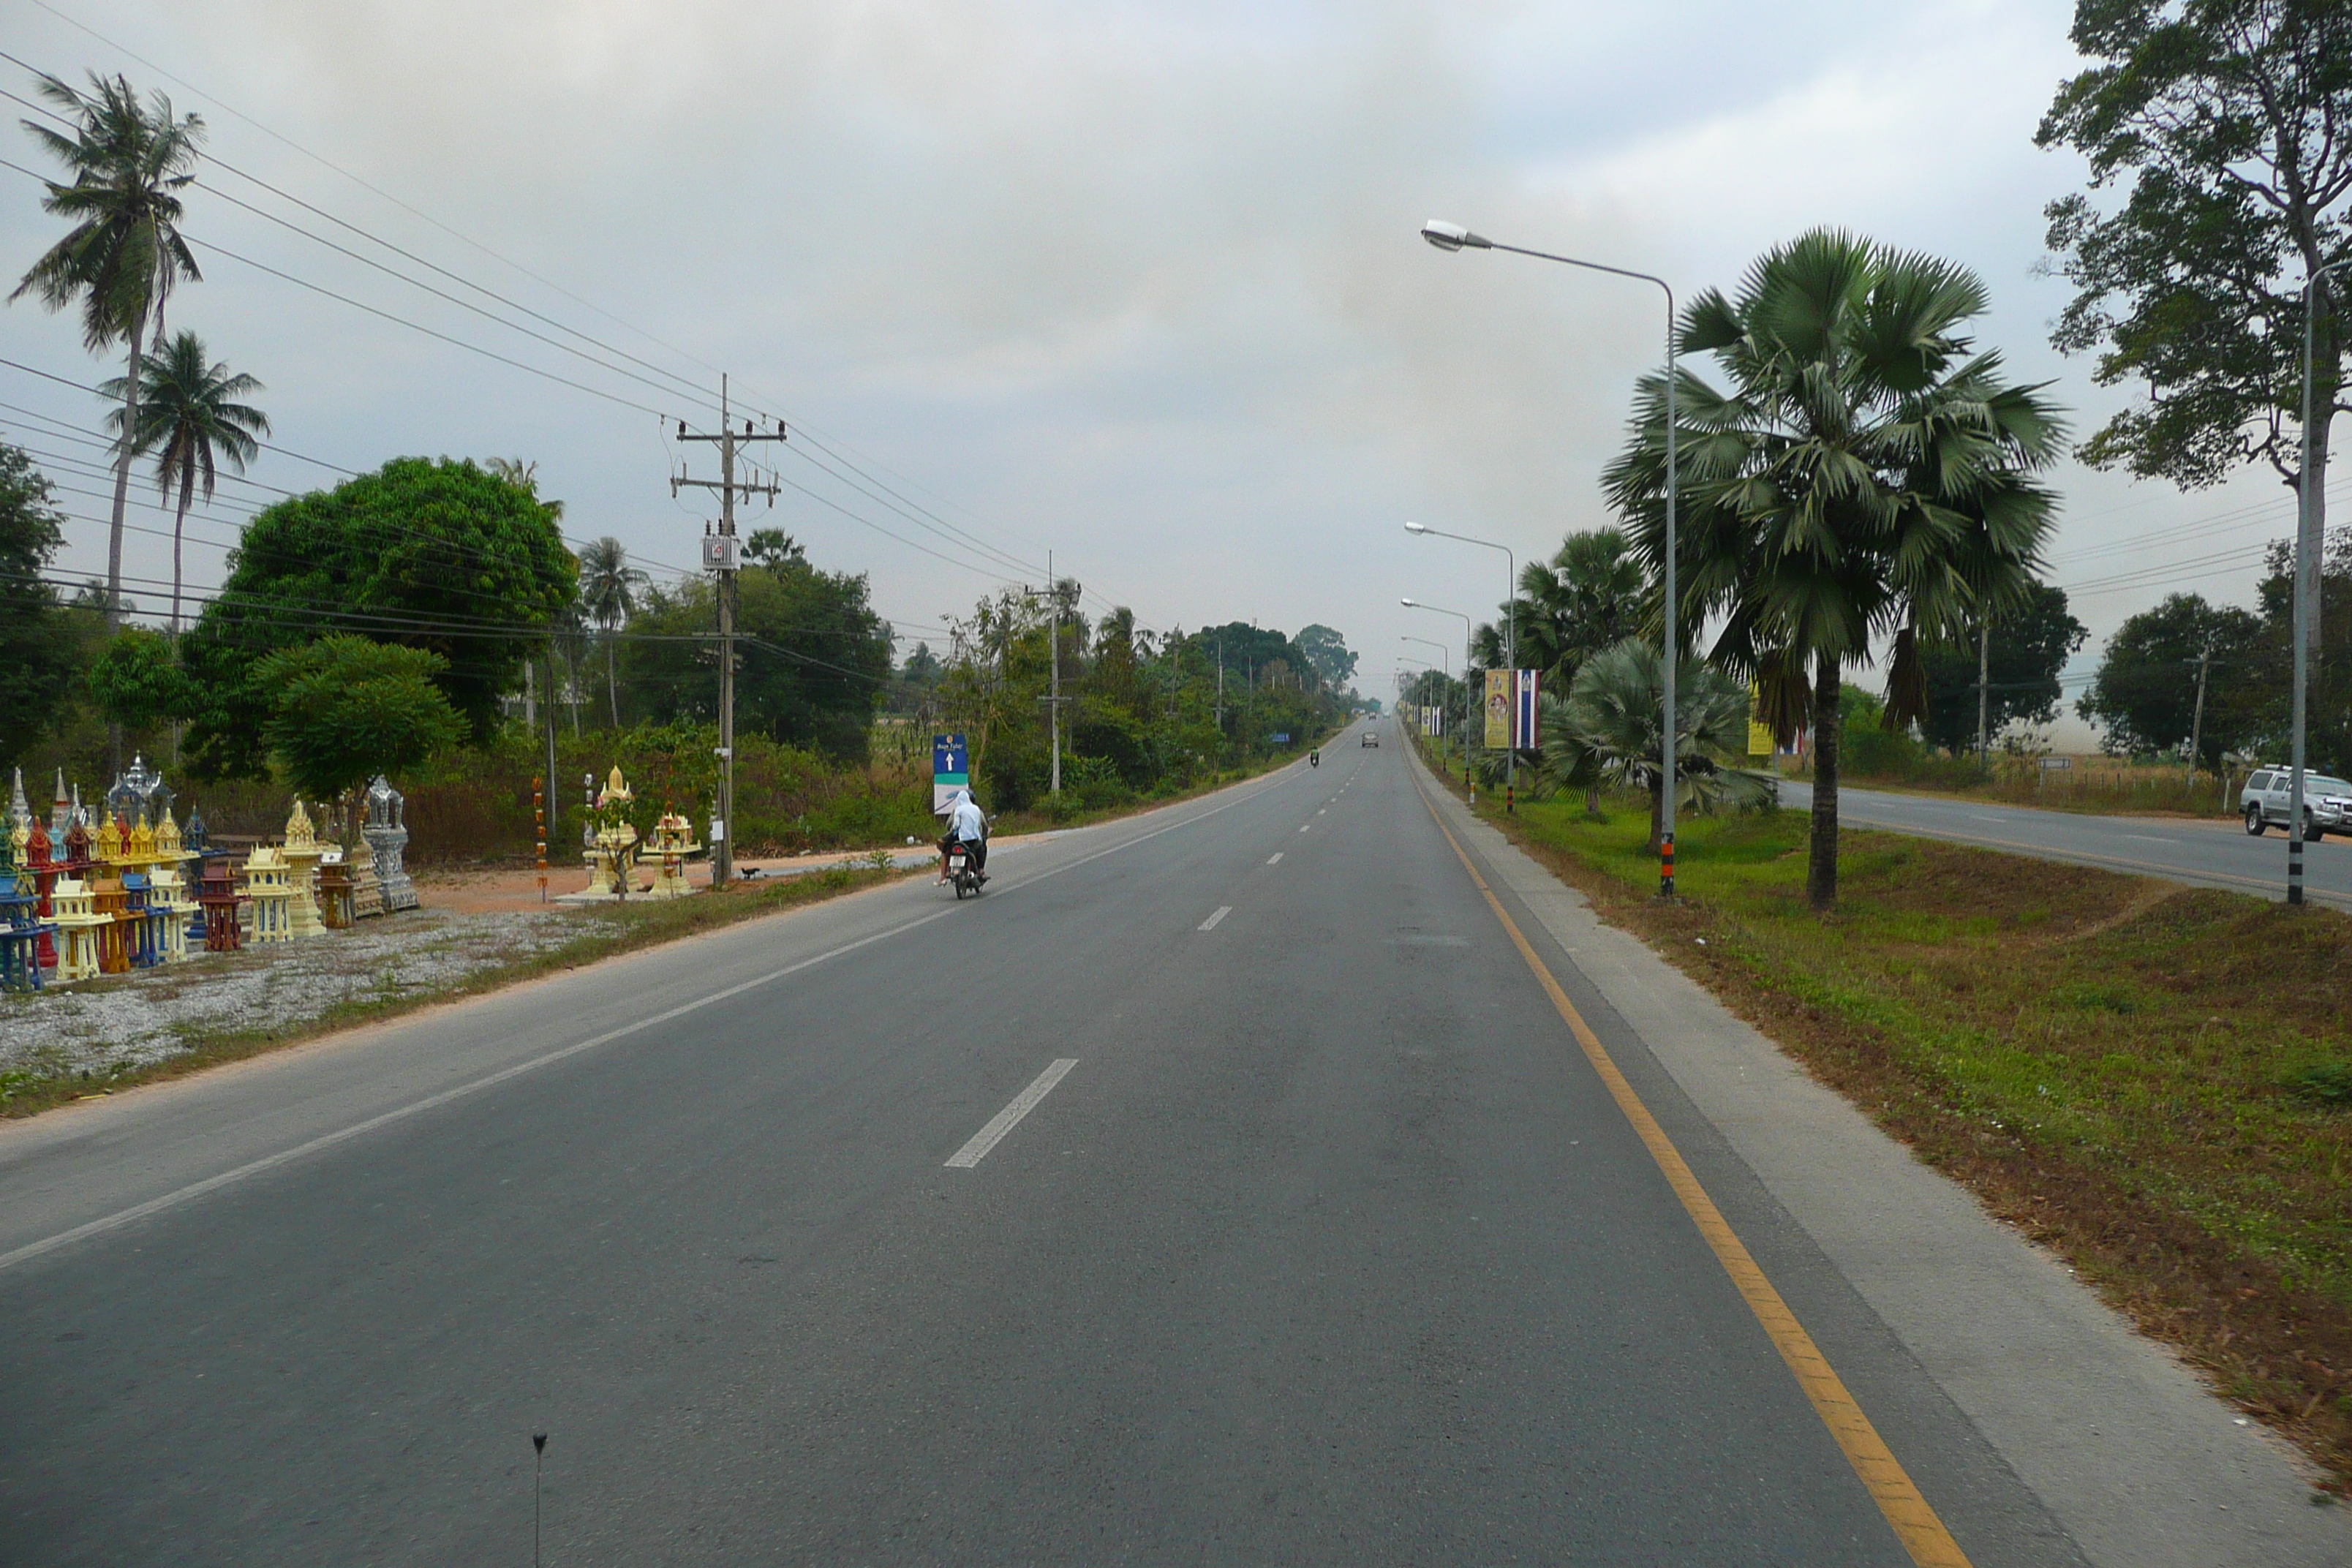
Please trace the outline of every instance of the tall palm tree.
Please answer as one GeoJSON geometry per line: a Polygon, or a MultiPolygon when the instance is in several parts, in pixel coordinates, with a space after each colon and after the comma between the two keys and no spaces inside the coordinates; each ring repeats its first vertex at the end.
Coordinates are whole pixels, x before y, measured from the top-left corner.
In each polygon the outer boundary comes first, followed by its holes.
{"type": "MultiPolygon", "coordinates": [[[[1886,723],[1898,728],[1925,713],[1921,640],[1961,637],[1978,616],[2009,611],[2029,594],[2054,512],[2054,497],[2032,478],[2060,456],[2065,426],[2040,387],[2011,384],[1997,353],[1977,353],[1963,328],[1989,304],[1982,282],[1961,267],[1822,228],[1769,252],[1751,265],[1735,299],[1710,289],[1686,307],[1678,329],[1683,352],[1713,354],[1730,381],[1721,392],[1687,368],[1677,378],[1683,510],[1678,538],[1682,627],[1720,625],[1709,658],[1759,686],[1762,713],[1783,741],[1811,723],[1814,784],[1808,895],[1817,910],[1835,901],[1840,689],[1845,668],[1871,662],[1875,646],[1891,646],[1886,723]]],[[[1654,375],[1642,383],[1627,446],[1604,474],[1604,485],[1654,574],[1663,563],[1664,381],[1654,375]]]]}
{"type": "Polygon", "coordinates": [[[579,604],[588,618],[595,624],[604,636],[607,665],[609,710],[613,725],[618,728],[616,670],[614,654],[618,632],[637,609],[636,590],[650,580],[647,574],[629,565],[625,546],[616,538],[607,535],[587,543],[579,552],[579,604]]]}
{"type": "MultiPolygon", "coordinates": [[[[1549,560],[1530,562],[1520,567],[1518,591],[1509,612],[1516,616],[1519,665],[1544,672],[1548,685],[1563,693],[1585,660],[1637,632],[1643,620],[1646,583],[1643,566],[1625,533],[1613,528],[1570,534],[1549,560]]],[[[1480,660],[1491,668],[1501,664],[1504,644],[1499,626],[1481,626],[1475,648],[1480,660]]]]}
{"type": "MultiPolygon", "coordinates": [[[[194,112],[175,119],[170,99],[158,91],[142,102],[124,78],[92,75],[88,96],[53,77],[39,77],[37,92],[77,125],[72,136],[28,121],[24,128],[74,176],[69,185],[47,181],[43,210],[69,221],[70,230],[23,276],[10,300],[34,291],[52,311],[79,303],[86,345],[94,354],[118,343],[128,343],[127,373],[121,379],[121,429],[139,430],[138,400],[142,391],[142,341],[152,320],[160,349],[165,302],[178,279],[200,280],[200,272],[179,227],[184,207],[176,193],[189,184],[205,125],[194,112]]],[[[109,548],[107,624],[110,634],[121,623],[121,545],[133,450],[126,443],[118,457],[109,548]]]]}
{"type": "Polygon", "coordinates": [[[217,463],[225,462],[240,475],[258,452],[257,437],[270,433],[269,420],[260,410],[233,400],[264,389],[250,374],[231,372],[225,362],[209,362],[205,344],[193,331],[182,331],[141,366],[142,384],[134,397],[126,397],[122,377],[101,384],[100,393],[126,403],[110,413],[108,421],[120,441],[127,418],[135,414],[139,428],[129,447],[134,456],[155,455],[158,489],[168,500],[176,488],[171,631],[179,634],[182,589],[182,542],[185,515],[199,487],[207,504],[215,498],[217,463]]]}
{"type": "MultiPolygon", "coordinates": [[[[1630,637],[1591,657],[1580,667],[1566,697],[1543,697],[1538,726],[1544,775],[1557,786],[1587,788],[1589,814],[1599,785],[1611,783],[1644,791],[1651,796],[1651,853],[1657,853],[1662,844],[1664,797],[1661,661],[1648,642],[1630,637]]],[[[1685,654],[1676,670],[1677,803],[1701,812],[1763,805],[1772,797],[1772,780],[1739,765],[1745,759],[1748,700],[1744,687],[1717,669],[1685,654]]]]}

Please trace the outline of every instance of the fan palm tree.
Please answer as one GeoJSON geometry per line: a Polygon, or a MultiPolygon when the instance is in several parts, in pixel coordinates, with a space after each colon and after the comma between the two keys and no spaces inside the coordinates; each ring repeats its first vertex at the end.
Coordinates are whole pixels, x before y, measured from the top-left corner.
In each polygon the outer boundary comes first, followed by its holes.
{"type": "Polygon", "coordinates": [[[636,590],[650,580],[646,573],[630,566],[625,546],[614,536],[604,536],[585,545],[579,552],[579,605],[603,635],[606,652],[609,710],[613,725],[618,727],[616,669],[614,653],[618,632],[637,609],[636,590]]]}
{"type": "MultiPolygon", "coordinates": [[[[1549,560],[1530,562],[1520,568],[1517,592],[1508,612],[1516,616],[1519,666],[1539,670],[1557,689],[1564,691],[1585,659],[1636,633],[1643,620],[1646,582],[1642,563],[1622,531],[1608,529],[1570,534],[1549,560]]],[[[1474,658],[1487,668],[1501,667],[1506,645],[1500,625],[1481,625],[1475,637],[1474,658]]]]}
{"type": "Polygon", "coordinates": [[[183,331],[141,365],[142,384],[135,398],[126,398],[122,377],[101,384],[100,393],[126,403],[110,413],[108,421],[120,441],[127,418],[135,414],[139,428],[129,447],[134,456],[155,455],[158,491],[169,500],[176,488],[171,631],[179,633],[182,590],[182,542],[185,515],[199,487],[207,504],[215,498],[217,464],[225,462],[240,475],[258,452],[257,437],[270,433],[269,420],[260,410],[233,400],[264,389],[249,374],[231,373],[226,363],[209,363],[205,345],[194,332],[183,331]]]}
{"type": "MultiPolygon", "coordinates": [[[[1640,789],[1649,794],[1652,808],[1651,853],[1657,853],[1662,842],[1664,795],[1661,662],[1650,644],[1630,637],[1593,656],[1580,669],[1566,698],[1542,698],[1538,725],[1544,775],[1557,786],[1587,788],[1589,811],[1595,810],[1594,794],[1602,783],[1640,789]]],[[[1773,780],[1744,768],[1748,699],[1745,687],[1716,668],[1685,654],[1676,670],[1677,804],[1701,813],[1765,805],[1773,798],[1773,780]]]]}
{"type": "MultiPolygon", "coordinates": [[[[1682,518],[1679,531],[1680,626],[1720,626],[1709,658],[1759,687],[1762,714],[1783,742],[1811,723],[1815,776],[1808,895],[1817,910],[1835,902],[1840,690],[1844,668],[1871,662],[1874,645],[1892,645],[1885,723],[1899,728],[1925,713],[1920,640],[1961,637],[1979,616],[2011,610],[2029,594],[2055,501],[2033,478],[2061,454],[2065,426],[2039,387],[2011,384],[1997,353],[1977,353],[1963,328],[1989,304],[1982,282],[1965,268],[1823,228],[1770,251],[1752,264],[1735,300],[1711,289],[1685,308],[1677,341],[1685,353],[1713,353],[1730,381],[1721,392],[1689,369],[1679,373],[1682,518]]],[[[1627,446],[1604,474],[1604,485],[1654,573],[1664,563],[1664,382],[1654,375],[1642,384],[1627,446]]]]}
{"type": "MultiPolygon", "coordinates": [[[[142,342],[151,320],[161,349],[165,302],[176,280],[200,280],[200,272],[179,227],[184,207],[176,193],[189,184],[205,125],[194,112],[175,119],[169,98],[157,91],[143,102],[123,78],[91,75],[89,96],[53,77],[39,77],[37,92],[76,126],[72,136],[28,121],[24,126],[73,176],[69,185],[47,181],[43,210],[70,222],[68,233],[34,264],[9,297],[12,301],[32,291],[53,311],[79,303],[85,344],[94,353],[119,343],[128,343],[128,365],[120,384],[121,430],[139,430],[138,400],[143,389],[142,342]]],[[[110,634],[120,624],[122,545],[132,450],[126,443],[119,452],[109,545],[107,625],[110,634]]]]}

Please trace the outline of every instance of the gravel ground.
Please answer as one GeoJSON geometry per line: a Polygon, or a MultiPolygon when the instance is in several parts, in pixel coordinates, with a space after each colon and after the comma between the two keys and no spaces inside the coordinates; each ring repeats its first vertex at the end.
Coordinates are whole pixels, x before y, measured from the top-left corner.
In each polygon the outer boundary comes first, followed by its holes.
{"type": "Polygon", "coordinates": [[[440,990],[491,965],[556,947],[586,929],[578,915],[551,910],[470,915],[427,910],[368,920],[351,931],[226,954],[194,953],[184,963],[26,995],[0,995],[0,1073],[28,1072],[46,1077],[146,1065],[186,1050],[192,1036],[302,1022],[343,1001],[418,989],[440,990]]]}

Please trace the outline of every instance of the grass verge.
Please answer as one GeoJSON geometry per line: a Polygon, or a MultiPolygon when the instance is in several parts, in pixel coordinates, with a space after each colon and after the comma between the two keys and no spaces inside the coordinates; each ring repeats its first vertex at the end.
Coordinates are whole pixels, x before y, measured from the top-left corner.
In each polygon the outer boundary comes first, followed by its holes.
{"type": "Polygon", "coordinates": [[[1916,838],[1848,829],[1841,836],[1841,905],[1820,917],[1803,897],[1809,821],[1800,813],[1685,820],[1678,837],[1678,903],[1659,904],[1644,803],[1620,801],[1602,823],[1585,819],[1580,798],[1522,804],[1514,818],[1481,801],[1480,815],[1588,896],[1605,920],[1638,933],[1931,1164],[1969,1186],[1994,1214],[2059,1253],[2110,1302],[2208,1373],[2224,1394],[2294,1441],[2322,1467],[2333,1492],[2352,1489],[2352,919],[2337,913],[1916,838]]]}
{"type": "Polygon", "coordinates": [[[776,912],[808,905],[921,872],[897,872],[867,867],[842,866],[777,881],[741,883],[682,900],[642,900],[623,906],[593,907],[581,912],[582,930],[560,946],[482,969],[447,985],[409,989],[346,1000],[313,1016],[265,1029],[187,1031],[187,1050],[163,1060],[95,1079],[80,1075],[47,1076],[24,1072],[0,1073],[0,1117],[25,1118],[79,1099],[185,1075],[341,1030],[372,1023],[776,912]]]}

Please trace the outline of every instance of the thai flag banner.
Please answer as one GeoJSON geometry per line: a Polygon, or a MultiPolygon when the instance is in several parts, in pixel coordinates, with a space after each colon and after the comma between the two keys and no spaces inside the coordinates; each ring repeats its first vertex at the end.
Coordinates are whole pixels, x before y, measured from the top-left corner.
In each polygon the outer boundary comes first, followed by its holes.
{"type": "Polygon", "coordinates": [[[1534,750],[1539,745],[1538,721],[1538,701],[1539,672],[1532,668],[1516,671],[1514,717],[1514,747],[1522,750],[1534,750]]]}

